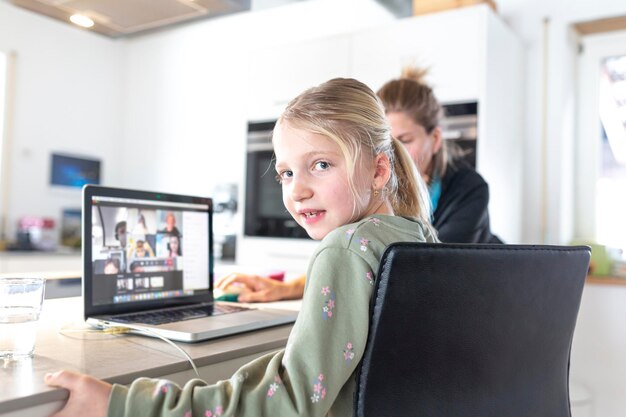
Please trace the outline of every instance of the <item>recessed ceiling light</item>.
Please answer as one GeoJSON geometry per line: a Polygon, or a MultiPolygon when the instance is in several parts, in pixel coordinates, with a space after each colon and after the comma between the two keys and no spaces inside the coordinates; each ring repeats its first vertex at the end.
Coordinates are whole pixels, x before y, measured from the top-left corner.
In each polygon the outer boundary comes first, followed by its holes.
{"type": "Polygon", "coordinates": [[[94,26],[94,21],[90,18],[86,16],[79,14],[75,14],[69,17],[71,22],[77,25],[85,28],[89,28],[93,26],[94,26]]]}

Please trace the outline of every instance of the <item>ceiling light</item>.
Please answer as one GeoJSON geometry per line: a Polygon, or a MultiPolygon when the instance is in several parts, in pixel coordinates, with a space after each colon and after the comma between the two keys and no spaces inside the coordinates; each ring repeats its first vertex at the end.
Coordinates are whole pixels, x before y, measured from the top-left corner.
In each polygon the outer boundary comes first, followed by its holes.
{"type": "Polygon", "coordinates": [[[89,28],[93,26],[94,26],[94,21],[90,18],[86,16],[79,14],[75,14],[69,17],[71,22],[77,25],[85,28],[89,28]]]}

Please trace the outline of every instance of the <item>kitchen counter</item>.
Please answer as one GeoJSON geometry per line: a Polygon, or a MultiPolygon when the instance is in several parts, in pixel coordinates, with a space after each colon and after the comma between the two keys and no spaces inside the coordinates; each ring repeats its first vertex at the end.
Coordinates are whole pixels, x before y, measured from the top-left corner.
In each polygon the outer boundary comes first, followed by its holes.
{"type": "Polygon", "coordinates": [[[40,276],[49,279],[72,278],[82,277],[82,262],[81,253],[76,251],[43,252],[37,251],[20,252],[18,251],[10,251],[6,252],[0,252],[0,276],[40,276]]]}
{"type": "Polygon", "coordinates": [[[610,276],[597,276],[591,275],[587,277],[586,284],[594,284],[615,285],[626,285],[626,278],[610,276]]]}
{"type": "MultiPolygon", "coordinates": [[[[0,394],[0,417],[49,416],[61,408],[67,398],[67,390],[47,387],[43,381],[44,374],[62,369],[67,369],[90,374],[112,383],[127,384],[138,377],[164,377],[179,383],[183,383],[196,376],[187,360],[175,349],[159,339],[128,334],[116,335],[99,332],[85,327],[82,318],[82,299],[78,297],[44,300],[41,317],[38,327],[37,339],[34,357],[26,361],[0,363],[0,379],[3,385],[0,394]]],[[[178,343],[193,359],[200,372],[200,377],[210,382],[230,377],[240,366],[259,356],[285,347],[292,325],[284,325],[193,344],[178,343]]],[[[299,310],[300,302],[287,302],[267,303],[269,307],[299,310]]]]}

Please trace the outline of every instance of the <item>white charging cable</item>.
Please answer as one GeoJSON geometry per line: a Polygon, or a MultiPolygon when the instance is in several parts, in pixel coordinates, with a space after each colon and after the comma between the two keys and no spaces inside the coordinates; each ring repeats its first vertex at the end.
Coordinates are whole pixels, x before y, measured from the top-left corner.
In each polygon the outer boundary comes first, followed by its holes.
{"type": "Polygon", "coordinates": [[[119,331],[119,333],[125,333],[125,329],[131,330],[142,333],[147,333],[162,340],[170,345],[180,352],[188,361],[191,365],[197,377],[200,378],[199,372],[193,360],[187,352],[178,345],[167,338],[149,329],[128,324],[117,324],[114,326],[108,327],[102,330],[108,333],[115,333],[119,331]]]}

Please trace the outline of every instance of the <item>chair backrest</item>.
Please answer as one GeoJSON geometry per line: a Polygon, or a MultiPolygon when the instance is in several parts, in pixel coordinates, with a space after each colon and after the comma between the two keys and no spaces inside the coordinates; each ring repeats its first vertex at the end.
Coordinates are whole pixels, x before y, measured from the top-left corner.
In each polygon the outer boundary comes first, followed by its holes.
{"type": "Polygon", "coordinates": [[[572,247],[482,244],[478,245],[397,243],[389,246],[381,262],[371,306],[370,328],[367,345],[358,373],[354,407],[356,416],[475,417],[571,417],[568,390],[570,348],[590,257],[589,247],[572,247]]]}

